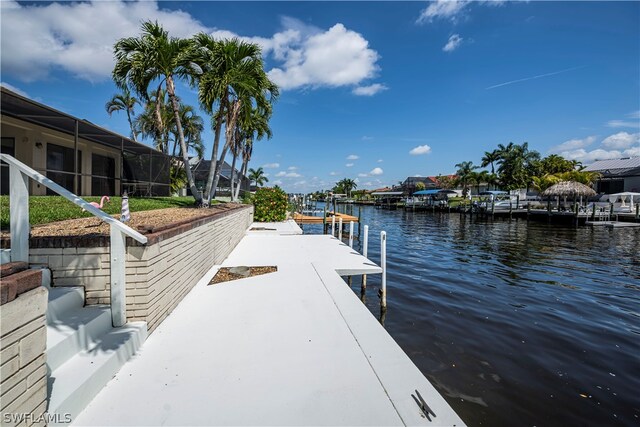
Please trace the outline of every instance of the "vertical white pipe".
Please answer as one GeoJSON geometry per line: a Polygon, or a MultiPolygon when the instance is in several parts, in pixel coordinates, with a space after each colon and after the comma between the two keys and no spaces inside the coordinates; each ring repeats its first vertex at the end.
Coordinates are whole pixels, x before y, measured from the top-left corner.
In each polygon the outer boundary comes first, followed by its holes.
{"type": "Polygon", "coordinates": [[[331,219],[331,236],[334,237],[335,237],[335,215],[333,215],[331,219]]]}
{"type": "Polygon", "coordinates": [[[386,309],[387,304],[386,301],[386,232],[382,230],[380,234],[381,246],[381,257],[382,279],[382,288],[381,303],[381,307],[383,310],[386,309]]]}
{"type": "Polygon", "coordinates": [[[343,222],[342,217],[339,218],[338,234],[338,238],[341,242],[342,240],[342,236],[343,222]]]}
{"type": "Polygon", "coordinates": [[[352,221],[350,221],[349,234],[349,247],[352,248],[353,248],[353,240],[354,226],[354,222],[352,221]]]}
{"type": "Polygon", "coordinates": [[[363,250],[363,256],[366,258],[368,255],[368,232],[369,228],[368,225],[365,225],[364,227],[364,231],[363,250]]]}
{"type": "Polygon", "coordinates": [[[110,288],[112,323],[114,327],[122,327],[126,322],[126,274],[125,270],[126,252],[126,237],[117,227],[112,224],[110,228],[110,288]]]}

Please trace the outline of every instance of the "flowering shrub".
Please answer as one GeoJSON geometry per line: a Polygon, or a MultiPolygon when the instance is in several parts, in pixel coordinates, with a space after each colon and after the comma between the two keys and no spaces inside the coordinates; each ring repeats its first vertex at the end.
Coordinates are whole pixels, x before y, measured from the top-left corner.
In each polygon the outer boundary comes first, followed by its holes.
{"type": "Polygon", "coordinates": [[[287,195],[282,189],[277,186],[270,188],[263,187],[258,189],[253,198],[254,208],[254,219],[258,222],[272,222],[285,220],[288,206],[288,199],[287,195]]]}

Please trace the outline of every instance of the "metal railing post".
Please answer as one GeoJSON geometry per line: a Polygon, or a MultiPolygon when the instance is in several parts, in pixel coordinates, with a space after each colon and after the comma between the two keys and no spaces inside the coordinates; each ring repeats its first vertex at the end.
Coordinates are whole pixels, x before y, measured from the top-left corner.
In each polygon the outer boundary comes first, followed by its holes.
{"type": "Polygon", "coordinates": [[[381,284],[382,282],[381,295],[381,309],[385,311],[387,307],[386,296],[386,232],[382,230],[380,234],[381,246],[381,259],[382,277],[381,284]]]}
{"type": "Polygon", "coordinates": [[[118,229],[114,225],[110,225],[110,274],[111,272],[110,288],[112,323],[114,327],[118,327],[123,326],[126,322],[126,277],[125,272],[126,250],[126,236],[118,229]]]}
{"type": "Polygon", "coordinates": [[[12,262],[20,261],[25,262],[29,262],[29,236],[30,232],[29,217],[29,203],[28,176],[24,174],[14,165],[10,163],[10,221],[11,247],[10,258],[12,262]]]}
{"type": "Polygon", "coordinates": [[[350,221],[349,234],[349,247],[352,248],[353,248],[353,240],[354,226],[354,222],[352,221],[350,221]]]}

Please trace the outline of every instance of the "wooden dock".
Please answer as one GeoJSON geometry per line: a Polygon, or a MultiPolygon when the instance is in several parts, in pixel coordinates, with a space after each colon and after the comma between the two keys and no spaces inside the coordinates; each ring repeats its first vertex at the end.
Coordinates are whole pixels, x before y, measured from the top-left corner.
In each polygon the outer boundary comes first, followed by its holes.
{"type": "MultiPolygon", "coordinates": [[[[293,216],[294,221],[298,224],[323,224],[324,220],[323,216],[309,216],[298,213],[294,213],[293,216]]],[[[335,216],[336,220],[336,224],[338,223],[340,218],[342,218],[343,224],[347,224],[352,221],[355,223],[359,223],[359,218],[355,216],[348,215],[343,213],[339,213],[327,212],[326,223],[330,224],[332,216],[335,216]]]]}

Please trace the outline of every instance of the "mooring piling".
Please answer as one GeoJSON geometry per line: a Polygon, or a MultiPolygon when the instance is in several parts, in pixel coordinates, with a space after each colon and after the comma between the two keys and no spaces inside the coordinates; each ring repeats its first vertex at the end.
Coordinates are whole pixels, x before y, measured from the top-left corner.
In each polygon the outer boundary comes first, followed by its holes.
{"type": "Polygon", "coordinates": [[[349,247],[352,248],[353,248],[353,244],[354,238],[353,240],[354,226],[354,222],[352,221],[350,221],[349,230],[349,247]]]}
{"type": "Polygon", "coordinates": [[[381,304],[381,310],[386,310],[387,306],[386,297],[386,232],[382,230],[380,234],[381,248],[381,266],[382,270],[381,304]]]}
{"type": "Polygon", "coordinates": [[[334,237],[335,237],[335,215],[332,216],[331,225],[331,236],[334,237]]]}
{"type": "Polygon", "coordinates": [[[342,241],[343,223],[342,217],[339,218],[338,234],[338,238],[341,242],[342,241]]]}
{"type": "Polygon", "coordinates": [[[327,209],[325,205],[323,215],[323,234],[327,234],[327,209]]]}
{"type": "MultiPolygon", "coordinates": [[[[364,232],[363,249],[362,247],[364,257],[367,258],[368,254],[368,229],[369,229],[368,225],[364,225],[364,232]]],[[[363,295],[366,290],[367,275],[363,273],[362,278],[361,291],[363,295]]]]}

